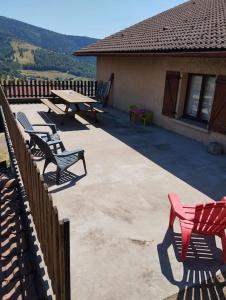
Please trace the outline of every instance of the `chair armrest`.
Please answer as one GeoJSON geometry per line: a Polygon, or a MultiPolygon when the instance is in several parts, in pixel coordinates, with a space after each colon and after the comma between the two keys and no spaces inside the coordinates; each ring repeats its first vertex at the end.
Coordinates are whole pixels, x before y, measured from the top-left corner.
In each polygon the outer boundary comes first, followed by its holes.
{"type": "Polygon", "coordinates": [[[76,150],[68,151],[64,151],[61,153],[56,155],[59,157],[66,157],[70,155],[77,154],[83,154],[84,152],[84,150],[82,149],[74,149],[76,150]]]}
{"type": "Polygon", "coordinates": [[[50,146],[59,144],[60,148],[60,149],[63,153],[65,150],[65,148],[63,142],[60,140],[49,140],[51,141],[47,141],[48,145],[50,146]]]}
{"type": "Polygon", "coordinates": [[[26,133],[31,134],[29,133],[40,134],[44,134],[49,136],[50,138],[49,132],[45,131],[39,131],[29,130],[25,130],[26,133]]]}
{"type": "Polygon", "coordinates": [[[51,128],[53,134],[56,133],[57,133],[56,125],[53,123],[47,123],[43,124],[44,123],[40,124],[32,124],[32,126],[47,126],[51,128]]]}
{"type": "Polygon", "coordinates": [[[168,194],[168,198],[171,204],[171,206],[174,211],[179,218],[184,220],[188,220],[192,221],[194,218],[195,217],[191,217],[185,213],[185,212],[179,198],[177,194],[173,193],[169,193],[171,194],[168,194]]]}
{"type": "Polygon", "coordinates": [[[226,203],[226,196],[222,197],[220,201],[225,201],[226,203]]]}
{"type": "Polygon", "coordinates": [[[62,141],[60,140],[51,140],[47,142],[49,144],[47,145],[61,144],[62,144],[62,141]]]}
{"type": "Polygon", "coordinates": [[[38,134],[42,134],[47,136],[48,141],[51,141],[51,137],[49,133],[50,132],[41,131],[25,130],[26,133],[31,134],[29,133],[38,134]]]}

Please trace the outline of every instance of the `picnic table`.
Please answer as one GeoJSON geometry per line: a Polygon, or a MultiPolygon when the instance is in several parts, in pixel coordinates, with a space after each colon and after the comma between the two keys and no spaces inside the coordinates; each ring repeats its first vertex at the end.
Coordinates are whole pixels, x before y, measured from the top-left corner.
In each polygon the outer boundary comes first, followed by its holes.
{"type": "Polygon", "coordinates": [[[49,111],[52,111],[51,110],[57,114],[67,116],[75,116],[75,114],[89,113],[93,114],[94,117],[97,122],[97,118],[96,114],[97,110],[94,108],[93,104],[97,103],[97,100],[95,100],[87,96],[81,94],[72,90],[51,90],[53,97],[52,101],[48,99],[41,99],[42,103],[49,107],[49,111]],[[65,110],[63,110],[57,106],[54,102],[56,102],[57,97],[61,99],[62,103],[65,104],[65,110]]]}

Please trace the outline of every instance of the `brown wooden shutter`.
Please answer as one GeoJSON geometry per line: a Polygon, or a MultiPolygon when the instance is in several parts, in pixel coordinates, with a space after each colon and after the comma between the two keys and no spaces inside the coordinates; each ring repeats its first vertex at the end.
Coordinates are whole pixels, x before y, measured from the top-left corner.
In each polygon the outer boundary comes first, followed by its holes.
{"type": "Polygon", "coordinates": [[[163,115],[173,118],[175,115],[177,101],[178,91],[180,79],[180,72],[168,71],[166,73],[165,89],[164,94],[164,98],[162,112],[163,115]]]}
{"type": "Polygon", "coordinates": [[[226,134],[226,76],[220,76],[217,78],[216,85],[215,94],[213,104],[210,121],[209,126],[209,130],[210,130],[221,133],[226,134]]]}

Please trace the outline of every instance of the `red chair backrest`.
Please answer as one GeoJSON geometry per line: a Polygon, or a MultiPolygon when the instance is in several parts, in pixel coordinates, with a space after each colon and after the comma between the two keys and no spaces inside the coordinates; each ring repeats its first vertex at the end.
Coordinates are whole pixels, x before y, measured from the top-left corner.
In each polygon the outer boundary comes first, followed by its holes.
{"type": "Polygon", "coordinates": [[[218,202],[199,205],[196,206],[195,212],[194,225],[193,230],[197,232],[198,233],[215,234],[219,233],[225,229],[226,227],[226,202],[221,201],[223,202],[218,202]]]}

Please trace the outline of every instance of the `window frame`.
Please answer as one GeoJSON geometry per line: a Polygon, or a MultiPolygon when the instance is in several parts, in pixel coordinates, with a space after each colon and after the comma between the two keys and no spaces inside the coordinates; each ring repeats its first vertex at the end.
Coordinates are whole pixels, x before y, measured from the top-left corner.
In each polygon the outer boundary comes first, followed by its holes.
{"type": "MultiPolygon", "coordinates": [[[[209,74],[191,73],[188,74],[188,79],[187,86],[185,102],[184,104],[183,117],[196,121],[200,123],[209,124],[209,121],[205,120],[201,118],[201,113],[204,100],[204,93],[207,80],[207,78],[212,77],[216,78],[217,80],[217,75],[209,74]],[[201,76],[202,78],[202,82],[201,89],[198,106],[197,115],[196,117],[189,115],[186,112],[188,104],[188,99],[189,93],[191,86],[191,80],[192,76],[201,76]]],[[[214,97],[213,100],[214,102],[214,97]]]]}

